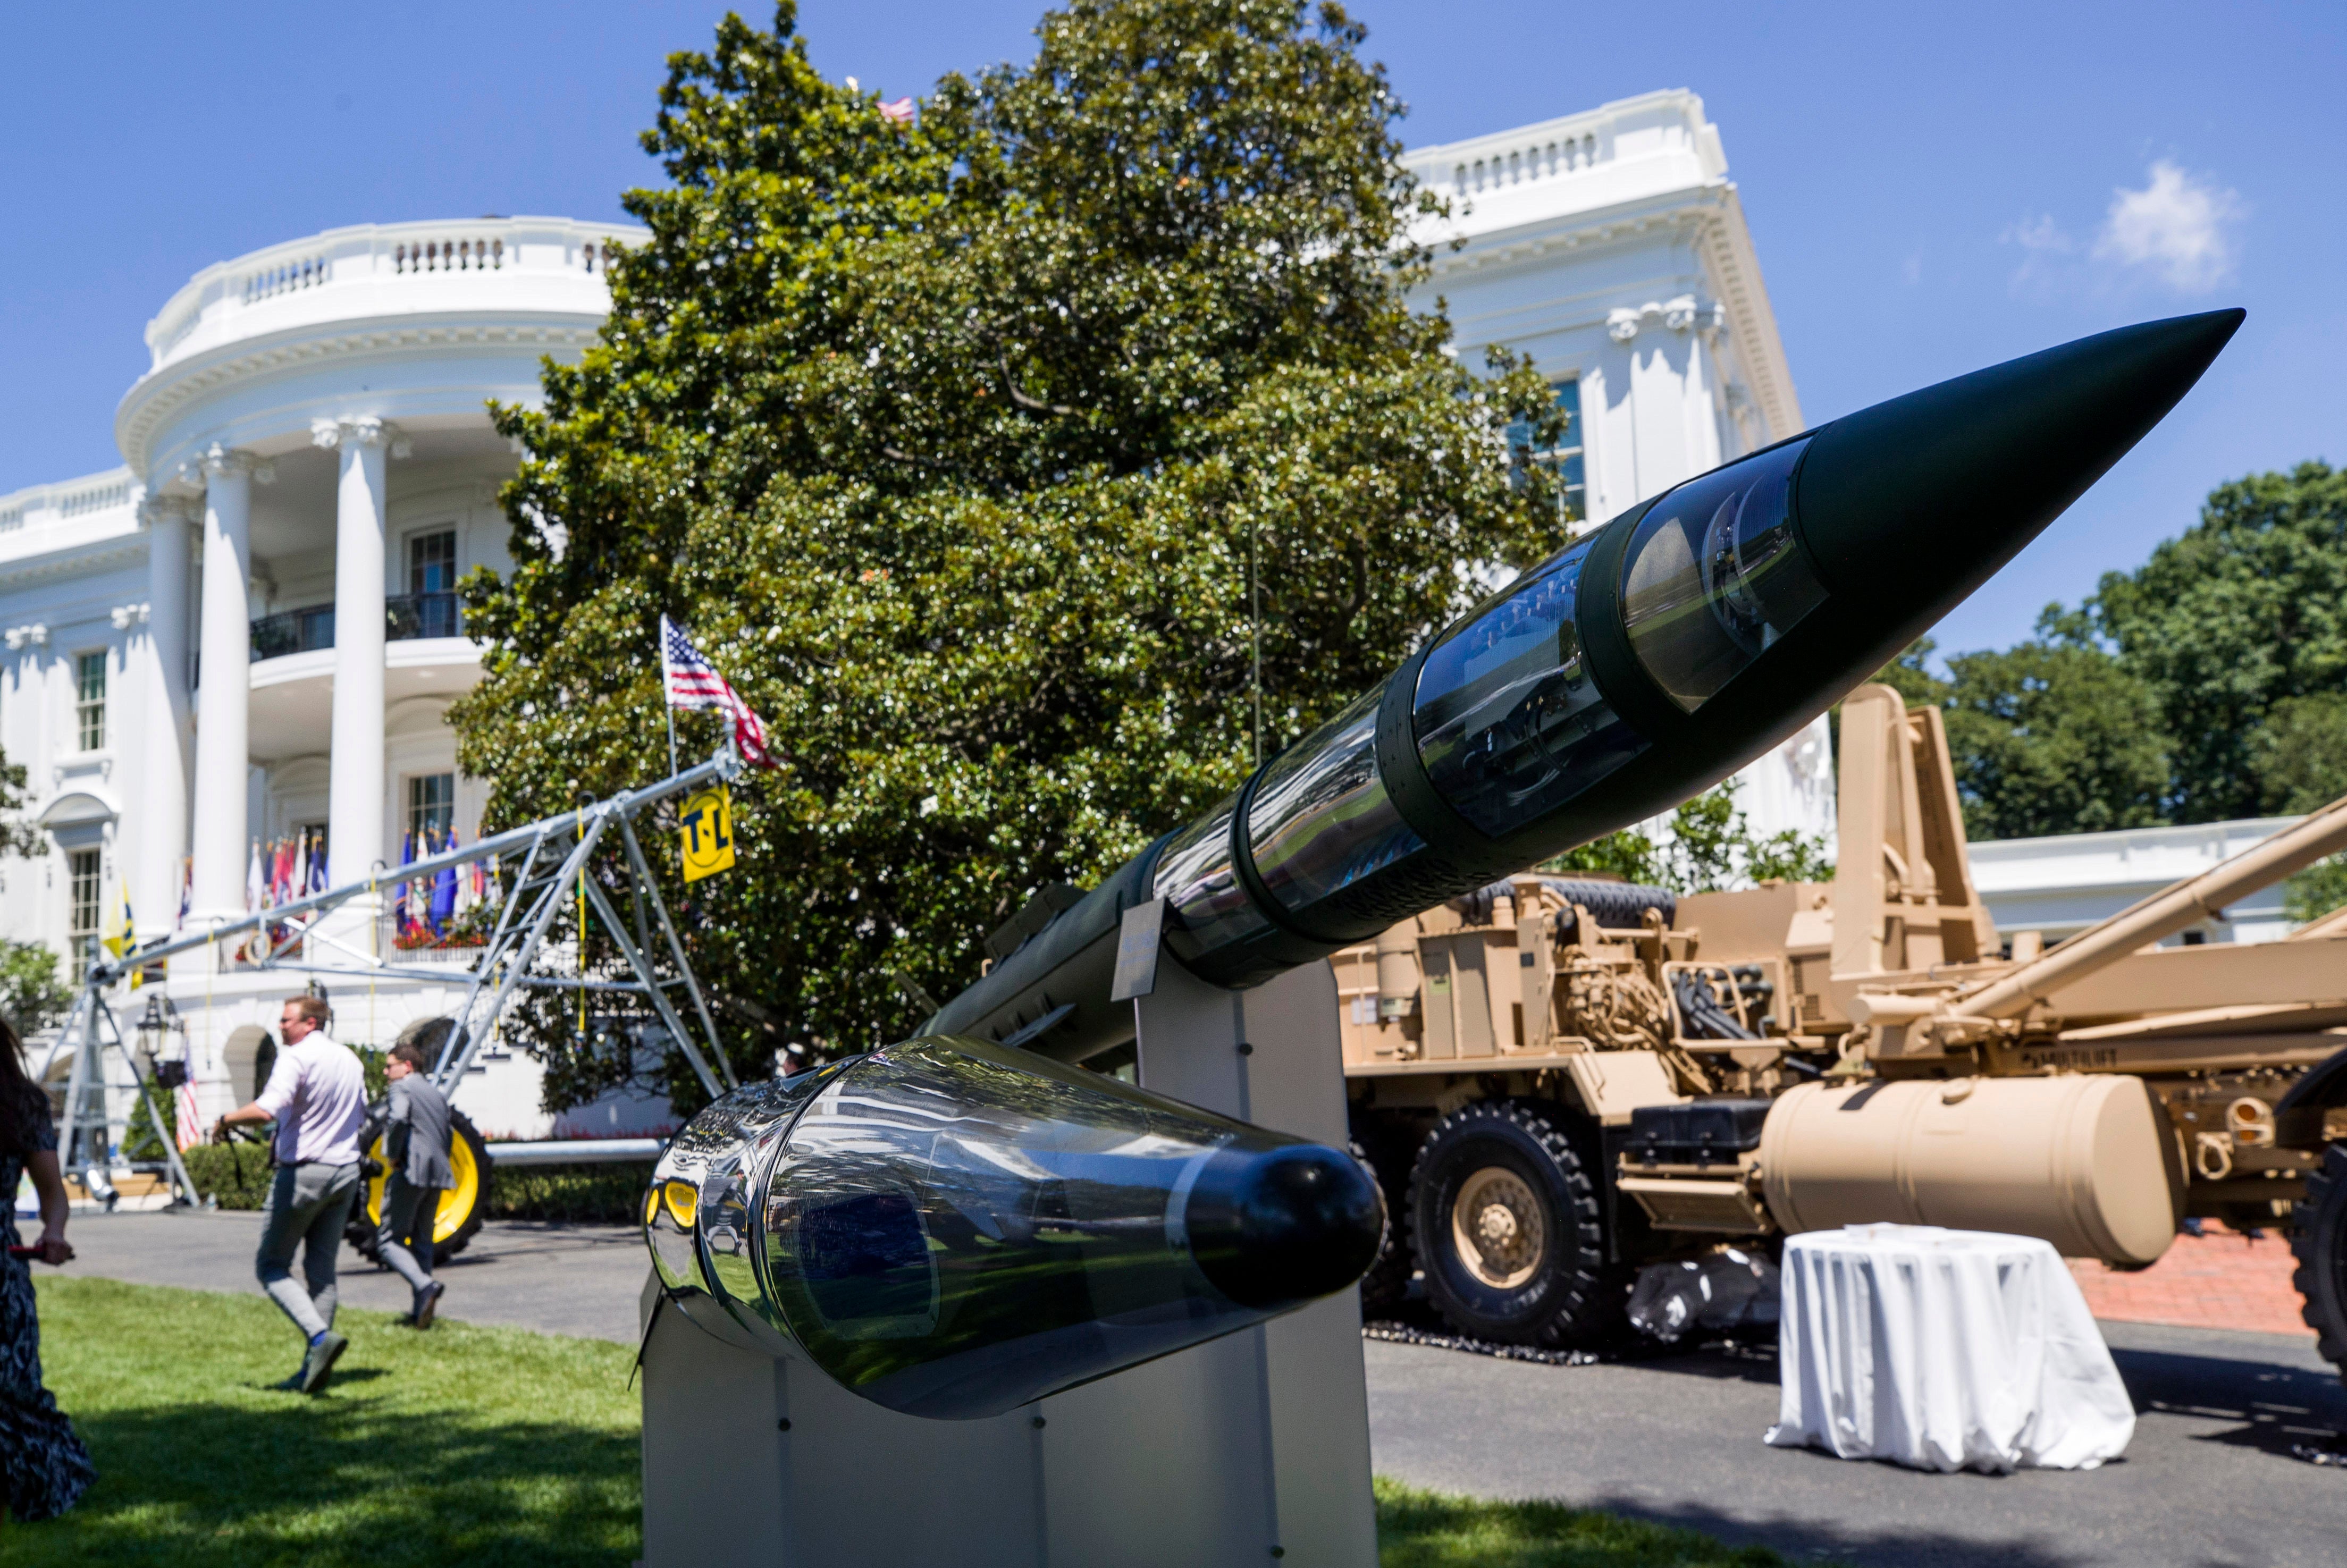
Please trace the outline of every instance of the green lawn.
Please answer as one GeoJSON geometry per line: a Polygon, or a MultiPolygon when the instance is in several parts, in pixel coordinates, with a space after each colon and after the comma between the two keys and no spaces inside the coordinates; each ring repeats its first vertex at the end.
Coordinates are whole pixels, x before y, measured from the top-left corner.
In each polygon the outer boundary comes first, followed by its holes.
{"type": "MultiPolygon", "coordinates": [[[[628,1386],[632,1353],[618,1344],[444,1322],[420,1337],[382,1314],[345,1311],[337,1324],[353,1339],[327,1396],[313,1399],[271,1389],[297,1361],[297,1337],[266,1299],[47,1275],[37,1279],[48,1382],[90,1446],[102,1476],[77,1508],[59,1522],[0,1525],[0,1562],[18,1565],[186,1564],[192,1568],[443,1568],[466,1563],[626,1566],[640,1552],[638,1395],[628,1386]]],[[[1479,1502],[1378,1484],[1383,1568],[1761,1568],[1783,1560],[1760,1549],[1731,1550],[1696,1534],[1552,1504],[1479,1502]]]]}
{"type": "Polygon", "coordinates": [[[336,1324],[353,1341],[326,1395],[315,1399],[270,1389],[298,1360],[299,1337],[266,1298],[136,1286],[101,1279],[48,1276],[38,1280],[46,1379],[91,1449],[101,1476],[76,1510],[54,1523],[0,1526],[0,1557],[9,1564],[184,1564],[193,1568],[389,1568],[473,1563],[624,1567],[640,1553],[639,1401],[627,1385],[633,1354],[619,1344],[445,1322],[419,1336],[384,1314],[345,1310],[336,1324]]]}
{"type": "Polygon", "coordinates": [[[1417,1491],[1380,1478],[1376,1484],[1381,1568],[1782,1568],[1787,1560],[1762,1547],[1732,1548],[1696,1532],[1549,1502],[1495,1502],[1417,1491]]]}

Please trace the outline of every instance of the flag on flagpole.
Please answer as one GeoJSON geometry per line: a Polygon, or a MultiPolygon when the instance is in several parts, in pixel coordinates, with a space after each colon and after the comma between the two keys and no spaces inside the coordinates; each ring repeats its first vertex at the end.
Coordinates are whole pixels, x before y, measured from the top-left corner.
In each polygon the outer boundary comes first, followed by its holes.
{"type": "Polygon", "coordinates": [[[191,1080],[181,1082],[176,1092],[177,1102],[175,1136],[179,1151],[183,1153],[195,1144],[203,1141],[204,1132],[198,1114],[195,1087],[191,1080]]]}
{"type": "Polygon", "coordinates": [[[901,125],[910,125],[915,119],[915,101],[909,95],[896,100],[877,104],[878,112],[887,119],[901,125]]]}
{"type": "Polygon", "coordinates": [[[661,649],[667,703],[670,707],[689,710],[715,709],[728,715],[736,746],[743,760],[760,767],[775,765],[767,752],[765,730],[758,716],[698,651],[682,630],[663,614],[661,625],[661,649]]]}
{"type": "Polygon", "coordinates": [[[266,889],[262,871],[260,841],[256,838],[252,842],[249,864],[246,891],[248,912],[255,912],[266,907],[266,889]]]}

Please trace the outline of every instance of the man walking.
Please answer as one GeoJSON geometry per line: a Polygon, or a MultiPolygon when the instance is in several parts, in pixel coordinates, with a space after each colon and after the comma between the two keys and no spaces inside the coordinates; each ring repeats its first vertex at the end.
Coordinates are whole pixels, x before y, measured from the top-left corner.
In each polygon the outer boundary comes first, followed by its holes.
{"type": "Polygon", "coordinates": [[[282,1043],[267,1083],[256,1100],[220,1117],[216,1135],[233,1123],[275,1122],[275,1172],[255,1272],[267,1293],[308,1338],[302,1368],[279,1387],[313,1394],[322,1391],[348,1341],[332,1329],[336,1305],[336,1262],[344,1226],[360,1186],[361,1140],[366,1115],[364,1071],[358,1057],[326,1035],[329,1009],[321,998],[302,995],[284,1002],[280,1021],[282,1043]],[[297,1246],[302,1251],[303,1283],[292,1280],[291,1267],[297,1246]]]}
{"type": "Polygon", "coordinates": [[[445,1286],[430,1276],[435,1255],[434,1231],[440,1191],[452,1181],[450,1110],[446,1098],[425,1073],[425,1050],[416,1041],[405,1040],[392,1047],[385,1070],[389,1084],[389,1106],[384,1149],[388,1170],[384,1186],[378,1244],[382,1259],[409,1284],[414,1293],[411,1322],[418,1330],[429,1328],[445,1286]]]}

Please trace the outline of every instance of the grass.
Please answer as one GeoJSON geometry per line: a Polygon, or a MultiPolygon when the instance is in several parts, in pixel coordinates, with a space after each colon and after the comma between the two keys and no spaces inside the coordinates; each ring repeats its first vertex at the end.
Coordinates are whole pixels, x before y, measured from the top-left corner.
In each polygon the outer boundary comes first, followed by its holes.
{"type": "Polygon", "coordinates": [[[1733,1548],[1696,1532],[1552,1502],[1476,1500],[1420,1491],[1381,1478],[1376,1483],[1380,1568],[1782,1568],[1787,1560],[1768,1549],[1754,1546],[1733,1548]]]}
{"type": "Polygon", "coordinates": [[[633,1355],[620,1344],[446,1322],[419,1336],[384,1314],[344,1310],[336,1326],[352,1339],[328,1393],[315,1399],[270,1389],[298,1360],[299,1337],[266,1299],[49,1276],[37,1280],[46,1380],[90,1447],[101,1477],[74,1511],[52,1523],[0,1525],[0,1561],[17,1565],[187,1564],[191,1568],[395,1568],[467,1563],[623,1567],[641,1553],[638,1396],[626,1387],[633,1355]]]}
{"type": "MultiPolygon", "coordinates": [[[[384,1314],[345,1310],[336,1324],[353,1340],[327,1395],[314,1399],[270,1389],[299,1358],[295,1334],[265,1298],[45,1275],[37,1278],[46,1379],[91,1449],[101,1476],[76,1510],[55,1522],[0,1525],[0,1560],[10,1568],[169,1564],[201,1568],[439,1568],[477,1562],[511,1568],[580,1564],[622,1568],[641,1553],[638,1395],[627,1384],[633,1356],[623,1345],[445,1321],[420,1337],[384,1314]]],[[[1381,1568],[1780,1568],[1785,1560],[1761,1548],[1731,1549],[1695,1532],[1551,1503],[1488,1501],[1430,1493],[1380,1480],[1376,1496],[1381,1568]]]]}

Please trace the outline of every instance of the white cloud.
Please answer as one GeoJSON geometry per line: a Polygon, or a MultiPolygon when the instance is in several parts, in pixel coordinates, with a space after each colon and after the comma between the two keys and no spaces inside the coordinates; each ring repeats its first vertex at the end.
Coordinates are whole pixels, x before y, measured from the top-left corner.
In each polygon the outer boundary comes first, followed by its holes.
{"type": "Polygon", "coordinates": [[[2018,244],[2028,251],[2068,254],[2074,248],[2073,243],[2049,213],[2008,227],[2001,238],[2006,241],[2018,244]]]}
{"type": "Polygon", "coordinates": [[[2173,289],[2185,292],[2204,292],[2228,279],[2233,269],[2236,249],[2231,231],[2246,211],[2238,195],[2162,159],[2151,165],[2147,185],[2140,190],[2116,189],[2092,253],[2096,259],[2149,270],[2173,289]]]}

